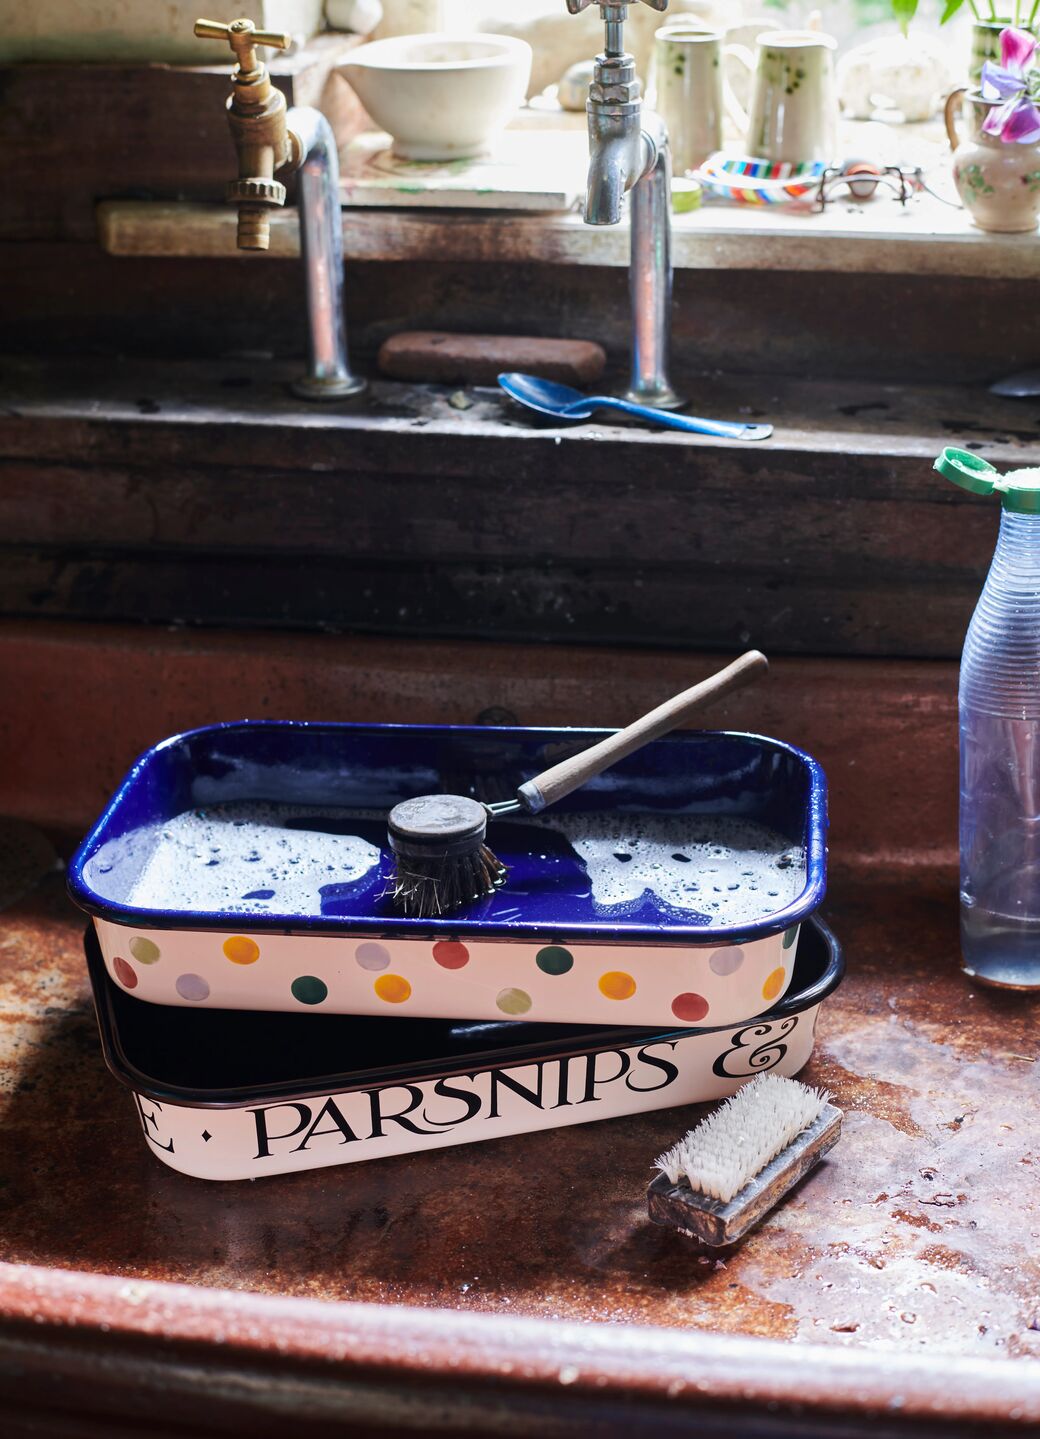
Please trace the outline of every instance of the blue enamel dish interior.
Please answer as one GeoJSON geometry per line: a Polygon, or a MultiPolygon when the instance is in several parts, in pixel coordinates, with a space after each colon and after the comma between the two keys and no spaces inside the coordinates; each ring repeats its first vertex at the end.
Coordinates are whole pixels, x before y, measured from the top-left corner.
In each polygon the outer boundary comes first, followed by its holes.
{"type": "MultiPolygon", "coordinates": [[[[217,1108],[299,1099],[376,1085],[405,1084],[437,1076],[473,1073],[491,1066],[505,1066],[665,1040],[680,1043],[708,1032],[729,1033],[734,1028],[632,1028],[513,1021],[463,1022],[447,1019],[222,1011],[142,1005],[108,978],[95,934],[87,932],[85,946],[106,1063],[116,1078],[139,1094],[160,1103],[217,1108]]],[[[754,1023],[760,1027],[812,1012],[842,982],[845,966],[841,945],[816,916],[808,922],[799,945],[790,991],[754,1023]]]]}
{"type": "MultiPolygon", "coordinates": [[[[563,837],[529,825],[491,820],[488,841],[511,870],[505,888],[445,920],[407,920],[396,913],[386,892],[392,865],[383,819],[351,820],[351,831],[381,848],[381,863],[363,884],[329,884],[322,889],[321,913],[263,912],[247,916],[250,932],[279,931],[470,939],[485,937],[684,944],[741,943],[782,931],[804,920],[823,900],[826,878],[826,787],[822,770],[806,753],[775,740],[743,733],[701,731],[673,734],[638,751],[554,808],[559,811],[742,818],[766,825],[806,851],[806,880],[802,892],[788,905],[740,928],[720,926],[693,912],[677,913],[648,893],[622,914],[606,914],[593,902],[586,866],[563,837]]],[[[113,843],[155,828],[190,810],[241,801],[386,812],[400,800],[429,792],[470,793],[488,801],[510,797],[524,780],[604,736],[602,730],[317,724],[261,721],[211,726],[166,739],[140,757],[73,859],[69,873],[69,892],[82,909],[112,922],[159,929],[239,931],[246,922],[240,911],[136,908],[124,902],[142,862],[142,844],[127,844],[124,861],[113,843]]]]}

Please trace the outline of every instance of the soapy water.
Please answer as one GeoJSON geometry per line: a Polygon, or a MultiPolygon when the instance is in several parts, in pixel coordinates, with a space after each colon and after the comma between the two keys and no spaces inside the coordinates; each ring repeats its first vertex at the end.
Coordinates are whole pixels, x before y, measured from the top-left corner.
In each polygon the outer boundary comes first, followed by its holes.
{"type": "Polygon", "coordinates": [[[751,923],[792,903],[806,886],[805,852],[780,834],[754,821],[729,817],[658,816],[615,814],[557,814],[542,822],[563,834],[586,866],[596,908],[619,917],[651,899],[665,910],[703,915],[713,926],[734,926],[751,923]]]}
{"type": "MultiPolygon", "coordinates": [[[[102,894],[141,910],[306,915],[368,913],[385,893],[391,862],[385,846],[385,813],[237,801],[193,810],[109,843],[92,859],[88,878],[102,894]]],[[[805,852],[778,833],[756,822],[724,816],[557,813],[536,819],[522,815],[491,821],[489,840],[508,862],[550,848],[558,861],[545,869],[574,896],[586,893],[593,909],[607,918],[629,916],[649,904],[664,914],[715,927],[753,923],[793,902],[806,886],[805,852]]],[[[517,900],[523,886],[514,870],[517,900]]]]}
{"type": "Polygon", "coordinates": [[[352,817],[343,834],[306,826],[309,819],[325,826],[347,816],[332,815],[324,809],[251,803],[234,803],[186,812],[151,830],[150,852],[126,899],[133,908],[212,912],[321,914],[329,893],[360,892],[379,882],[380,846],[354,832],[359,823],[352,817]]]}

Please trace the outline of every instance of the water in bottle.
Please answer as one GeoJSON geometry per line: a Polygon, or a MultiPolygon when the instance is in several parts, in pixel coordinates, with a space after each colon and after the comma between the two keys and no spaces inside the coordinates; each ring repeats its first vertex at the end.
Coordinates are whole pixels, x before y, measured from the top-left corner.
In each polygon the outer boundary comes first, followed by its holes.
{"type": "Polygon", "coordinates": [[[978,980],[999,987],[1040,990],[1040,469],[1018,471],[1005,476],[973,453],[947,448],[935,463],[940,474],[975,494],[998,494],[1002,504],[999,538],[986,582],[969,626],[962,655],[959,692],[960,738],[960,873],[961,939],[964,971],[978,980]]]}

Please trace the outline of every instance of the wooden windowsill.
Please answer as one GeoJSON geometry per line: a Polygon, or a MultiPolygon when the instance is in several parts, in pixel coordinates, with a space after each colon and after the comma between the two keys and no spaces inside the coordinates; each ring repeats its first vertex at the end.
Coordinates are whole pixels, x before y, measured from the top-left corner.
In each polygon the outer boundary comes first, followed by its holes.
{"type": "MultiPolygon", "coordinates": [[[[879,198],[863,206],[837,202],[822,215],[712,205],[673,220],[673,252],[676,268],[693,270],[757,270],[937,275],[1009,279],[1040,279],[1040,246],[1035,235],[992,235],[977,230],[963,213],[924,194],[901,210],[896,201],[879,198]]],[[[579,214],[374,208],[343,210],[344,247],[348,260],[532,262],[621,267],[629,263],[627,222],[611,228],[587,227],[579,214]]],[[[242,255],[235,247],[236,217],[228,206],[187,202],[114,200],[98,205],[98,235],[105,251],[122,256],[225,258],[242,255]]],[[[298,219],[291,209],[272,216],[270,254],[277,259],[299,256],[298,219]]]]}

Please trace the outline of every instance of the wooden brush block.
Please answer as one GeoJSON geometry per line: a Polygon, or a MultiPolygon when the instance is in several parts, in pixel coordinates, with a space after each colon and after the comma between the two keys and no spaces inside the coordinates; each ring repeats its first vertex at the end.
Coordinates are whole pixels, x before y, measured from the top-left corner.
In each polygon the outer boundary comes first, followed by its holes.
{"type": "Polygon", "coordinates": [[[495,384],[500,372],[519,371],[578,387],[600,378],[606,366],[606,354],[600,345],[587,341],[505,335],[455,334],[433,331],[400,332],[384,342],[377,357],[380,372],[403,380],[449,384],[495,384]]]}
{"type": "Polygon", "coordinates": [[[648,1187],[648,1209],[650,1219],[657,1224],[676,1229],[705,1251],[724,1250],[736,1243],[758,1224],[803,1177],[814,1168],[837,1142],[841,1134],[842,1111],[827,1103],[814,1123],[801,1133],[727,1204],[694,1191],[684,1181],[672,1186],[666,1174],[659,1174],[648,1187]]]}

